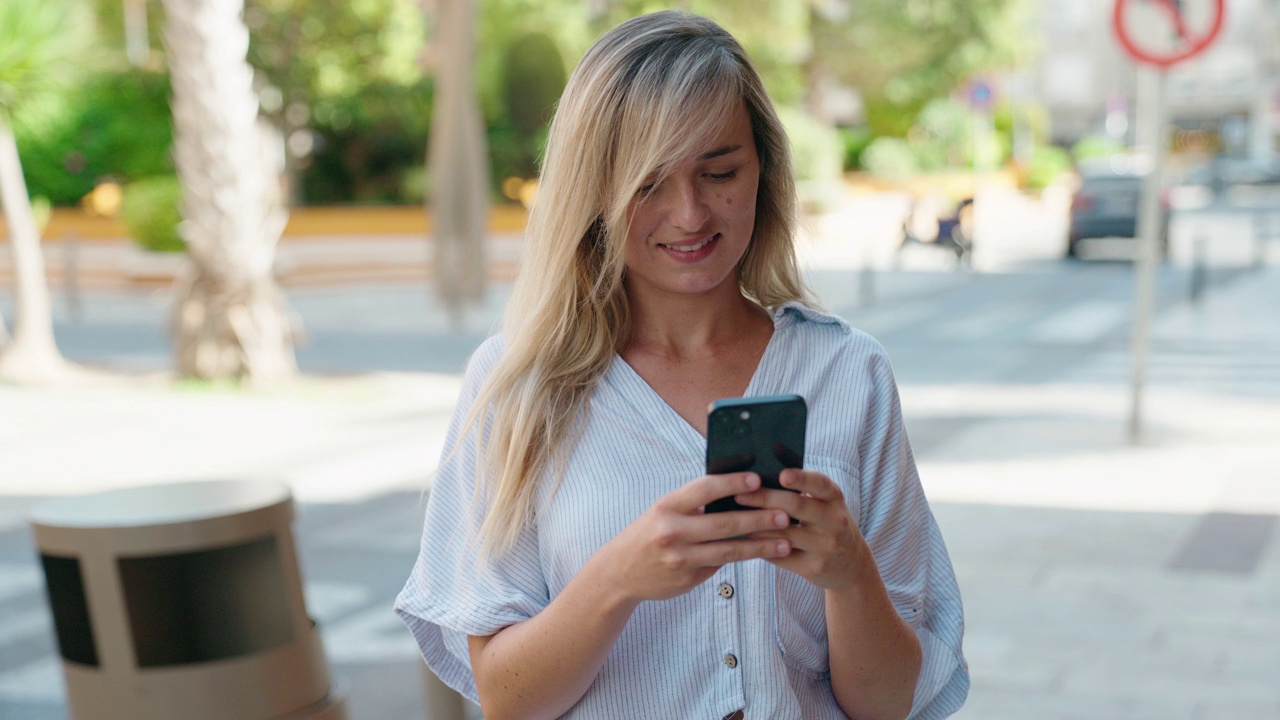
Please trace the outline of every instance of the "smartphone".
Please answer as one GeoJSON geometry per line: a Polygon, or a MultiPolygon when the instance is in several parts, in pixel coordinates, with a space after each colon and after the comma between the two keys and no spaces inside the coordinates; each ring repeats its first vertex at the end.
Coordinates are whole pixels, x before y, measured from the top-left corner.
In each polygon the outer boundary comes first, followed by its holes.
{"type": "MultiPolygon", "coordinates": [[[[796,394],[758,397],[720,399],[710,404],[708,412],[706,467],[707,475],[749,471],[760,475],[764,487],[780,489],[779,476],[783,469],[803,467],[807,410],[804,399],[796,394]]],[[[730,496],[707,504],[706,513],[745,509],[730,496]]]]}

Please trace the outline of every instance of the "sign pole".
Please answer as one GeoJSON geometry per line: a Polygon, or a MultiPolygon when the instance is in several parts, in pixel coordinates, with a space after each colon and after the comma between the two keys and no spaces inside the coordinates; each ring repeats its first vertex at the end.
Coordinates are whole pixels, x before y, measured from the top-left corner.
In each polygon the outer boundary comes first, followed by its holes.
{"type": "Polygon", "coordinates": [[[1151,168],[1144,179],[1138,226],[1138,252],[1135,261],[1135,312],[1132,335],[1132,361],[1129,435],[1131,443],[1138,444],[1142,438],[1142,405],[1151,322],[1154,306],[1156,268],[1161,251],[1160,244],[1165,217],[1161,210],[1162,176],[1167,154],[1166,130],[1167,122],[1166,85],[1167,73],[1164,68],[1141,65],[1138,76],[1149,102],[1144,104],[1149,109],[1146,117],[1139,120],[1144,125],[1145,135],[1150,141],[1151,168]]]}

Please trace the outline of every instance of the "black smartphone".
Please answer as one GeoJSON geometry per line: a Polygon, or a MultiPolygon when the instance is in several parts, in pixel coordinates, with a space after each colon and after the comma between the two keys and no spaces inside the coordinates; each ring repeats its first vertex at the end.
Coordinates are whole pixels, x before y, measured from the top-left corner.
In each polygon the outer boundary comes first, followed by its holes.
{"type": "MultiPolygon", "coordinates": [[[[803,467],[807,410],[804,399],[796,394],[758,397],[721,399],[713,402],[708,410],[706,469],[707,474],[719,474],[748,471],[755,472],[761,477],[763,486],[781,490],[778,477],[783,469],[803,467]]],[[[745,509],[730,496],[707,504],[706,513],[745,509]]]]}

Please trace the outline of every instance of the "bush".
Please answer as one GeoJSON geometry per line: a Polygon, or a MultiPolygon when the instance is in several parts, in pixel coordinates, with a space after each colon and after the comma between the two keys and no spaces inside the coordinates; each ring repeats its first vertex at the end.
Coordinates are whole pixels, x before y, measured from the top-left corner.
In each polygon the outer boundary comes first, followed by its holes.
{"type": "Polygon", "coordinates": [[[857,170],[863,168],[862,159],[863,154],[874,138],[869,127],[838,127],[837,131],[843,146],[843,170],[857,170]]]}
{"type": "Polygon", "coordinates": [[[1124,146],[1114,140],[1100,136],[1091,136],[1080,139],[1071,147],[1071,155],[1077,161],[1122,154],[1126,151],[1124,146]]]}
{"type": "Polygon", "coordinates": [[[42,119],[40,126],[25,125],[15,128],[30,194],[46,196],[55,205],[74,205],[100,181],[108,177],[124,182],[141,178],[172,173],[172,122],[168,104],[169,82],[166,74],[134,69],[123,72],[106,72],[93,78],[79,91],[62,99],[56,112],[42,119]]]}
{"type": "Polygon", "coordinates": [[[844,157],[844,146],[835,128],[819,121],[807,113],[794,108],[780,107],[777,112],[789,138],[799,198],[802,204],[812,209],[822,209],[833,203],[838,197],[844,157]]]}
{"type": "Polygon", "coordinates": [[[494,183],[499,183],[506,177],[532,178],[537,174],[539,157],[546,140],[548,125],[557,102],[567,82],[565,63],[558,47],[553,39],[545,33],[532,32],[515,37],[505,49],[500,70],[500,112],[490,121],[489,134],[494,183]]]}
{"type": "Polygon", "coordinates": [[[432,88],[427,80],[412,86],[385,84],[367,86],[351,97],[321,101],[314,106],[312,129],[316,139],[315,149],[303,164],[299,178],[303,203],[310,205],[349,203],[382,204],[421,200],[421,177],[414,177],[423,167],[429,133],[432,103],[432,88]]]}
{"type": "Polygon", "coordinates": [[[1060,147],[1049,145],[1039,145],[1034,148],[1033,154],[1026,170],[1026,186],[1032,189],[1041,190],[1050,185],[1059,175],[1070,170],[1072,166],[1071,156],[1067,151],[1060,147]]]}
{"type": "Polygon", "coordinates": [[[125,186],[121,212],[123,221],[137,243],[144,249],[155,252],[180,252],[186,249],[177,227],[181,221],[181,186],[176,176],[159,176],[136,181],[125,186]]]}
{"type": "Polygon", "coordinates": [[[862,155],[863,167],[873,174],[896,180],[905,179],[919,170],[915,153],[908,140],[892,137],[880,137],[871,142],[862,155]]]}

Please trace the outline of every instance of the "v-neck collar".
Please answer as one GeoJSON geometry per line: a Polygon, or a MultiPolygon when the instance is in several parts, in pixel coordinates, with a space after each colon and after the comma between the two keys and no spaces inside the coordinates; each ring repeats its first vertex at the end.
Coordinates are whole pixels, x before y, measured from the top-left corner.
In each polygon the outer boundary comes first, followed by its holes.
{"type": "MultiPolygon", "coordinates": [[[[706,438],[670,405],[619,353],[615,353],[613,363],[628,391],[627,396],[634,399],[636,405],[640,406],[646,416],[657,419],[655,425],[668,433],[671,439],[679,441],[700,456],[705,452],[706,438]]],[[[764,391],[768,385],[768,370],[780,334],[786,329],[786,323],[781,322],[787,303],[772,312],[773,329],[770,337],[744,392],[743,398],[769,394],[764,391]]]]}

